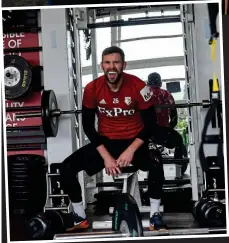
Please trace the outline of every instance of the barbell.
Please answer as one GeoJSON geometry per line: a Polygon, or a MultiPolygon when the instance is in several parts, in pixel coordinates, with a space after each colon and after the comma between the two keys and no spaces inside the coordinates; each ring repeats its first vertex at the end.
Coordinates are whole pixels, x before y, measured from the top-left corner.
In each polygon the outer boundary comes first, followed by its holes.
{"type": "MultiPolygon", "coordinates": [[[[143,229],[141,216],[136,202],[134,198],[130,194],[126,193],[120,193],[117,197],[115,204],[114,211],[112,218],[112,232],[99,232],[93,233],[101,236],[105,234],[114,237],[139,237],[143,236],[143,229]]],[[[73,225],[71,214],[67,214],[51,210],[37,215],[31,218],[26,221],[25,226],[26,237],[30,240],[52,240],[56,234],[61,234],[66,233],[66,228],[74,226],[73,225]]],[[[90,232],[85,232],[87,233],[83,233],[84,238],[90,237],[90,232]]],[[[78,237],[82,236],[82,233],[78,233],[78,237]]]]}
{"type": "MultiPolygon", "coordinates": [[[[56,137],[56,136],[58,132],[58,126],[59,122],[58,118],[62,115],[67,114],[78,114],[82,113],[82,110],[69,110],[63,111],[58,108],[58,105],[55,93],[53,90],[46,90],[42,92],[41,105],[40,107],[34,107],[40,109],[40,111],[32,112],[26,112],[18,113],[16,114],[16,118],[24,118],[41,117],[42,121],[43,129],[46,136],[47,137],[56,137]]],[[[155,105],[156,108],[163,108],[161,109],[174,107],[177,108],[187,108],[201,106],[199,107],[208,108],[212,103],[208,100],[204,100],[201,102],[194,103],[172,104],[165,104],[155,105]]],[[[13,110],[19,110],[23,111],[27,109],[29,109],[29,107],[25,107],[25,109],[21,108],[15,109],[14,107],[13,110]]]]}

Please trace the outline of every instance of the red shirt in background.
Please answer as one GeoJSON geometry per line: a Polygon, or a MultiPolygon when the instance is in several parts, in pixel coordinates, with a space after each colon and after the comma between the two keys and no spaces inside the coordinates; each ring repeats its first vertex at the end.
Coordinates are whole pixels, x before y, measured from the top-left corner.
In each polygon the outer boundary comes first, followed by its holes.
{"type": "MultiPolygon", "coordinates": [[[[175,102],[173,96],[166,90],[162,89],[158,87],[150,87],[150,89],[153,93],[153,97],[152,97],[154,105],[161,104],[175,104],[175,102]]],[[[170,119],[170,109],[168,108],[156,108],[157,118],[158,124],[161,126],[165,126],[169,127],[170,119]]]]}

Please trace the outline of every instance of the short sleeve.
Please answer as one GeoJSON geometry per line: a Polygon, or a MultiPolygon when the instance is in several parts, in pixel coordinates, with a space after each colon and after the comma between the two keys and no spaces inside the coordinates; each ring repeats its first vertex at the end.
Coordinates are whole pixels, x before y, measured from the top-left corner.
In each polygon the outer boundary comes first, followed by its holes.
{"type": "Polygon", "coordinates": [[[137,107],[141,110],[147,109],[152,106],[154,102],[153,101],[153,92],[150,88],[150,87],[146,85],[143,81],[140,81],[137,88],[137,107]]]}
{"type": "Polygon", "coordinates": [[[94,95],[94,86],[92,81],[91,83],[89,83],[85,86],[84,90],[83,97],[82,105],[88,108],[96,108],[96,103],[94,95]]]}

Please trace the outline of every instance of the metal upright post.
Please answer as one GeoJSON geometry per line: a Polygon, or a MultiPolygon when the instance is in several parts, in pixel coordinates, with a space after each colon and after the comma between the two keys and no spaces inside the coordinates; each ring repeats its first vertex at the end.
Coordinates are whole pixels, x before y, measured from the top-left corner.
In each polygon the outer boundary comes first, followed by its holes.
{"type": "MultiPolygon", "coordinates": [[[[118,28],[121,28],[119,27],[111,27],[111,46],[115,45],[117,43],[118,37],[118,28]]],[[[117,16],[117,12],[116,11],[112,11],[110,15],[110,21],[114,21],[118,20],[117,16]]]]}
{"type": "MultiPolygon", "coordinates": [[[[98,65],[97,56],[97,48],[96,44],[97,46],[96,39],[96,29],[91,29],[91,51],[92,55],[91,53],[92,63],[92,73],[93,79],[96,79],[98,76],[98,67],[97,63],[98,65]]],[[[94,10],[92,18],[93,23],[97,22],[96,21],[96,17],[95,10],[94,10]]]]}
{"type": "MultiPolygon", "coordinates": [[[[80,42],[79,31],[77,27],[77,16],[76,9],[74,8],[70,11],[72,11],[73,21],[73,26],[72,24],[73,29],[74,45],[75,67],[76,72],[75,76],[77,83],[76,89],[77,95],[76,99],[77,103],[77,107],[78,109],[82,109],[82,75],[81,68],[80,47],[80,42]]],[[[78,179],[81,186],[84,209],[85,208],[87,207],[86,199],[85,178],[85,172],[83,171],[78,173],[78,179]]],[[[82,123],[82,114],[78,114],[78,129],[79,143],[79,147],[81,147],[85,145],[85,138],[82,123]]]]}
{"type": "MultiPolygon", "coordinates": [[[[191,26],[193,22],[193,16],[186,5],[181,5],[181,17],[184,39],[184,52],[185,74],[187,85],[186,84],[187,90],[187,96],[188,100],[192,102],[196,100],[196,82],[197,82],[195,74],[194,64],[193,36],[193,32],[191,26]]],[[[199,177],[199,166],[197,162],[198,144],[199,139],[198,132],[198,122],[197,115],[198,117],[197,107],[188,108],[189,120],[188,126],[189,132],[190,163],[192,191],[192,200],[199,200],[199,193],[201,181],[199,177]]]]}

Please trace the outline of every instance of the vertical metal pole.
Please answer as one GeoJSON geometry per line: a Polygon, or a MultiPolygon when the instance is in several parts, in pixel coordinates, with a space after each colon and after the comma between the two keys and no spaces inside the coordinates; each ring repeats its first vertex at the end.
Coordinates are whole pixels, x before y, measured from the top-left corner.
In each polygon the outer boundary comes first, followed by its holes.
{"type": "MultiPolygon", "coordinates": [[[[189,22],[188,18],[190,13],[188,13],[188,9],[187,5],[181,5],[181,18],[184,40],[184,55],[185,71],[186,85],[188,98],[190,101],[190,97],[193,101],[195,91],[195,76],[193,60],[192,56],[193,56],[191,36],[191,32],[189,32],[190,23],[189,22]]],[[[194,108],[188,110],[189,118],[188,128],[189,130],[189,134],[190,162],[191,177],[192,191],[192,199],[194,200],[198,200],[199,196],[199,183],[198,178],[196,158],[196,154],[198,150],[196,146],[196,142],[198,138],[196,136],[196,132],[198,125],[194,118],[194,115],[196,118],[197,114],[194,108]]]]}
{"type": "MultiPolygon", "coordinates": [[[[75,9],[73,9],[74,23],[74,36],[75,50],[75,54],[76,62],[75,60],[76,70],[76,79],[78,80],[77,85],[77,93],[78,109],[82,110],[82,71],[81,67],[80,48],[80,44],[79,31],[77,27],[77,21],[75,17],[75,9]]],[[[82,117],[80,113],[79,118],[79,141],[80,147],[84,145],[85,138],[84,135],[82,128],[82,117]]]]}
{"type": "MultiPolygon", "coordinates": [[[[96,29],[92,29],[91,32],[91,51],[92,69],[92,74],[93,80],[97,78],[98,78],[99,74],[98,70],[98,66],[99,64],[97,58],[98,60],[97,49],[97,44],[96,33],[96,29]]],[[[103,177],[103,172],[100,172],[98,173],[92,177],[93,184],[93,188],[91,188],[89,189],[91,194],[90,195],[98,193],[102,189],[97,187],[96,188],[96,183],[102,179],[103,177]]],[[[96,13],[94,9],[92,19],[92,23],[95,23],[96,21],[96,13]]],[[[96,125],[97,123],[97,116],[96,118],[96,125]]],[[[92,198],[91,196],[88,198],[92,198]]]]}
{"type": "MultiPolygon", "coordinates": [[[[92,76],[93,80],[97,78],[98,76],[98,69],[97,50],[97,44],[96,33],[96,29],[91,29],[91,51],[92,69],[92,76]]],[[[99,181],[99,178],[102,177],[102,172],[99,173],[91,177],[88,183],[86,183],[86,188],[89,187],[91,188],[86,189],[87,191],[87,200],[91,203],[95,200],[93,196],[91,196],[99,192],[100,189],[97,187],[96,186],[97,181],[99,181]]],[[[95,9],[92,14],[92,23],[95,23],[96,21],[96,14],[95,9]]],[[[97,119],[96,117],[96,121],[97,123],[97,119]]]]}
{"type": "MultiPolygon", "coordinates": [[[[202,192],[204,189],[204,175],[199,159],[199,154],[198,156],[199,150],[200,145],[202,128],[201,121],[201,114],[200,107],[195,107],[193,110],[194,117],[193,121],[194,127],[194,134],[195,154],[195,165],[197,169],[196,171],[197,175],[196,174],[197,181],[196,183],[199,187],[199,192],[203,193],[202,192]]],[[[192,58],[192,74],[193,72],[192,81],[192,95],[197,101],[197,97],[201,97],[199,95],[199,87],[197,86],[199,81],[197,73],[198,73],[197,63],[196,50],[196,32],[194,29],[194,23],[190,23],[189,29],[190,47],[190,51],[192,58]]]]}
{"type": "MultiPolygon", "coordinates": [[[[117,42],[118,40],[117,46],[120,47],[121,45],[121,41],[120,43],[121,39],[121,34],[122,28],[119,26],[117,29],[117,33],[118,31],[117,36],[117,42]]],[[[117,20],[121,20],[121,14],[118,14],[117,18],[119,19],[117,20]]]]}
{"type": "MultiPolygon", "coordinates": [[[[75,53],[76,77],[77,81],[78,79],[77,86],[77,93],[78,109],[82,109],[82,71],[81,67],[80,48],[80,44],[79,31],[77,27],[76,11],[77,10],[73,8],[73,18],[74,24],[73,29],[74,35],[75,53]]],[[[80,147],[84,146],[85,142],[85,138],[83,130],[82,121],[82,114],[78,115],[79,137],[79,145],[80,147]]],[[[85,172],[83,171],[79,173],[78,174],[78,179],[81,186],[82,191],[82,195],[84,208],[86,208],[86,199],[84,175],[85,172]]]]}
{"type": "MultiPolygon", "coordinates": [[[[91,29],[91,50],[92,54],[91,52],[92,62],[92,73],[93,79],[96,79],[98,76],[98,64],[97,57],[96,36],[96,29],[91,29]]],[[[94,11],[92,19],[92,23],[95,23],[96,21],[96,15],[95,11],[94,11]]]]}
{"type": "MultiPolygon", "coordinates": [[[[111,27],[111,46],[116,45],[117,41],[118,31],[118,27],[111,27]]],[[[116,11],[112,11],[114,12],[111,12],[110,19],[110,21],[116,21],[117,19],[117,15],[116,11]]]]}

